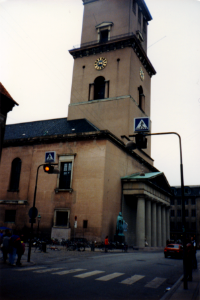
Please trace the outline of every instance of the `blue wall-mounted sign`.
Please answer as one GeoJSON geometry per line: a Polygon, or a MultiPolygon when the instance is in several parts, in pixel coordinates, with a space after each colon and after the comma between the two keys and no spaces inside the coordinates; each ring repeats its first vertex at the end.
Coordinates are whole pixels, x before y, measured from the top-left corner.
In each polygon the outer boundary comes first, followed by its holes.
{"type": "Polygon", "coordinates": [[[54,163],[55,161],[56,156],[56,152],[54,151],[48,151],[50,152],[46,152],[45,155],[45,163],[54,163]]]}
{"type": "Polygon", "coordinates": [[[146,117],[142,117],[138,118],[135,118],[134,121],[134,132],[149,132],[150,130],[150,118],[146,117]]]}

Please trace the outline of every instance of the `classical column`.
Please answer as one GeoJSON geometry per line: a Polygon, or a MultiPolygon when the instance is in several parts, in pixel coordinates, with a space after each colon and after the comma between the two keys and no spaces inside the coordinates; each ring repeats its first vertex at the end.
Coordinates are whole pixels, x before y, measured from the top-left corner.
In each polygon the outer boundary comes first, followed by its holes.
{"type": "Polygon", "coordinates": [[[165,206],[162,206],[161,209],[161,230],[162,244],[163,248],[166,244],[166,215],[165,206]]]}
{"type": "Polygon", "coordinates": [[[152,202],[151,217],[151,245],[152,247],[156,247],[157,245],[157,219],[156,206],[156,202],[152,202]]]}
{"type": "Polygon", "coordinates": [[[170,240],[170,208],[168,207],[166,207],[166,240],[170,240]]]}
{"type": "Polygon", "coordinates": [[[143,198],[138,198],[137,205],[136,225],[136,245],[139,247],[144,247],[145,243],[145,199],[143,198]]]}
{"type": "Polygon", "coordinates": [[[151,202],[152,201],[148,200],[146,202],[145,209],[146,207],[145,214],[145,236],[148,243],[148,246],[152,247],[151,246],[151,202]]]}
{"type": "Polygon", "coordinates": [[[160,247],[162,246],[161,231],[161,205],[157,205],[157,246],[160,247]]]}

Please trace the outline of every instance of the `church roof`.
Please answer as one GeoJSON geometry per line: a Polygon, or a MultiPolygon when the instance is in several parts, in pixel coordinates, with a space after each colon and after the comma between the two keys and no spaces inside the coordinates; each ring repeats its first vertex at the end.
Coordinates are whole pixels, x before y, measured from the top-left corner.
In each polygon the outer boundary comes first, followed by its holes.
{"type": "Polygon", "coordinates": [[[11,96],[1,82],[0,83],[0,93],[14,101],[17,106],[18,104],[16,102],[11,96]]]}
{"type": "Polygon", "coordinates": [[[6,125],[4,140],[24,139],[56,135],[72,134],[77,133],[98,131],[99,129],[95,127],[92,123],[85,119],[81,119],[73,120],[68,121],[67,118],[61,118],[59,119],[55,119],[38,121],[22,123],[9,125],[6,125]]]}

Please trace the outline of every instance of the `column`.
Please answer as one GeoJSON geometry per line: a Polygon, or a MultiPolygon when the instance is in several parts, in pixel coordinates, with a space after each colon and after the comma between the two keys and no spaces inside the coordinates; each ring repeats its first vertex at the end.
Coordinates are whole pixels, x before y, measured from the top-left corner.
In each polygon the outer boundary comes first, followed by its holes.
{"type": "Polygon", "coordinates": [[[166,240],[170,240],[170,208],[168,207],[166,207],[166,240]]]}
{"type": "Polygon", "coordinates": [[[162,206],[161,209],[161,230],[162,244],[163,248],[166,244],[166,217],[165,206],[162,206]]]}
{"type": "Polygon", "coordinates": [[[152,202],[151,217],[151,245],[152,247],[156,247],[157,245],[157,219],[156,206],[156,202],[152,202]]]}
{"type": "Polygon", "coordinates": [[[157,205],[157,247],[161,247],[162,246],[161,233],[161,205],[157,205]]]}
{"type": "Polygon", "coordinates": [[[146,204],[145,207],[146,205],[145,209],[146,207],[145,214],[145,236],[148,243],[148,246],[151,247],[151,202],[150,200],[146,200],[146,204]]]}
{"type": "Polygon", "coordinates": [[[136,225],[136,245],[139,247],[144,247],[145,235],[145,199],[143,198],[138,198],[137,205],[136,225]]]}

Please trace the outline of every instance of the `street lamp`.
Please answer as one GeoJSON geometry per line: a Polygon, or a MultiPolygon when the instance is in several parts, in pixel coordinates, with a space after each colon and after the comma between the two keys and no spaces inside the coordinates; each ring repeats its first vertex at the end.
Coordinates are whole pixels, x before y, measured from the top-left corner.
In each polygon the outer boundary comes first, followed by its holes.
{"type": "Polygon", "coordinates": [[[38,224],[37,233],[37,237],[39,237],[39,224],[41,219],[41,215],[39,213],[38,218],[38,224]]]}

